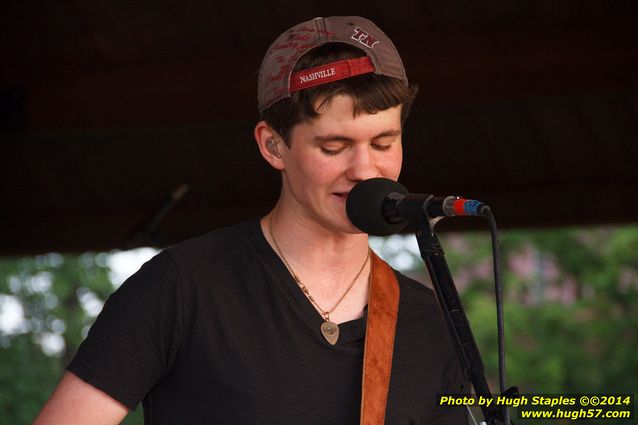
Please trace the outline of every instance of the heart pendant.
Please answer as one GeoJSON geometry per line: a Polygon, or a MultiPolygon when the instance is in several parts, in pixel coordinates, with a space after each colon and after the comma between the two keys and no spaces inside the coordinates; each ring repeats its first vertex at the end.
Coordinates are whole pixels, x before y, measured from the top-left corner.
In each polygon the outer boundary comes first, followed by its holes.
{"type": "Polygon", "coordinates": [[[326,340],[332,345],[335,345],[339,337],[339,329],[338,325],[334,323],[329,321],[325,321],[321,326],[321,331],[326,340]]]}

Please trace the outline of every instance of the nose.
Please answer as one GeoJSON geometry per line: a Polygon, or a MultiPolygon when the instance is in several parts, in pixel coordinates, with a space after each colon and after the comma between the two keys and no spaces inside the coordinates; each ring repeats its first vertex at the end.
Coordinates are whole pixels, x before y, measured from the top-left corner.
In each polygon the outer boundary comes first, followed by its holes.
{"type": "Polygon", "coordinates": [[[373,155],[368,146],[356,146],[353,151],[348,167],[346,175],[349,180],[357,182],[380,176],[380,172],[373,155]]]}

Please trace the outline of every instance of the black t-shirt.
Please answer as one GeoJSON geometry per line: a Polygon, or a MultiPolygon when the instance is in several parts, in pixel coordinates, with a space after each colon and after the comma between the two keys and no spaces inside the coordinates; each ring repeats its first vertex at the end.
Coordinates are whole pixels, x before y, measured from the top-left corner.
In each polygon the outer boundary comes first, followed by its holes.
{"type": "MultiPolygon", "coordinates": [[[[335,347],[328,344],[320,332],[322,318],[302,292],[263,235],[258,219],[222,229],[168,248],[146,263],[110,297],[67,369],[133,410],[143,400],[145,424],[212,424],[353,425],[359,423],[363,351],[366,317],[340,324],[340,337],[335,347]]],[[[400,289],[400,303],[386,418],[386,424],[466,424],[464,409],[459,408],[435,408],[436,393],[461,393],[462,379],[454,351],[433,292],[422,285],[397,273],[400,289]]]]}

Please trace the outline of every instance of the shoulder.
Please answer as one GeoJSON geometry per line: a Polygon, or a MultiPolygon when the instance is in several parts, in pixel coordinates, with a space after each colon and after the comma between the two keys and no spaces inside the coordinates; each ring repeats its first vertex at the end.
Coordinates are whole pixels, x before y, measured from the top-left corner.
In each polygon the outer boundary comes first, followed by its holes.
{"type": "Polygon", "coordinates": [[[255,230],[259,225],[258,219],[253,219],[235,225],[214,230],[207,233],[184,241],[166,248],[166,251],[171,255],[175,255],[192,254],[203,250],[207,252],[225,250],[231,247],[245,245],[254,242],[254,236],[255,230]]]}
{"type": "Polygon", "coordinates": [[[395,270],[400,289],[399,312],[399,326],[405,326],[415,332],[422,332],[436,338],[445,338],[448,333],[443,314],[438,302],[434,291],[425,285],[406,276],[395,270]]]}
{"type": "Polygon", "coordinates": [[[215,230],[179,243],[166,248],[142,265],[140,269],[126,280],[117,292],[126,292],[135,288],[140,291],[149,286],[156,288],[162,287],[171,288],[178,287],[185,288],[187,282],[196,282],[206,278],[210,274],[233,263],[245,263],[238,253],[243,253],[244,257],[255,250],[245,249],[251,244],[256,244],[256,230],[260,224],[256,219],[232,226],[215,230]]]}
{"type": "Polygon", "coordinates": [[[238,253],[252,251],[247,249],[252,245],[257,245],[257,231],[259,228],[259,221],[254,219],[231,226],[214,230],[205,234],[187,240],[169,247],[164,250],[165,255],[171,258],[181,272],[200,266],[207,266],[222,261],[227,258],[236,257],[238,253]]]}
{"type": "Polygon", "coordinates": [[[419,306],[428,308],[432,307],[432,308],[436,307],[438,310],[438,305],[434,291],[425,285],[405,275],[398,271],[393,269],[397,278],[400,290],[400,302],[405,305],[412,306],[419,306]]]}

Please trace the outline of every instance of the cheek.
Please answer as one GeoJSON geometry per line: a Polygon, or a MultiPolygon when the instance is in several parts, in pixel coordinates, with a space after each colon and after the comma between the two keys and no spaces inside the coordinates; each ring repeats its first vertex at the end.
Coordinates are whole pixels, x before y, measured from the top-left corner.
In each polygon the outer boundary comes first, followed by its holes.
{"type": "Polygon", "coordinates": [[[402,166],[402,158],[403,158],[401,149],[397,149],[393,154],[383,160],[381,168],[381,171],[384,177],[386,177],[396,181],[400,174],[402,166]]]}
{"type": "Polygon", "coordinates": [[[337,173],[337,168],[333,162],[327,161],[322,161],[321,158],[298,158],[293,167],[289,168],[291,183],[304,191],[309,192],[331,183],[337,173]]]}
{"type": "Polygon", "coordinates": [[[331,184],[340,174],[340,168],[337,166],[335,161],[330,162],[315,162],[305,170],[309,176],[309,180],[317,186],[325,186],[331,184]]]}

